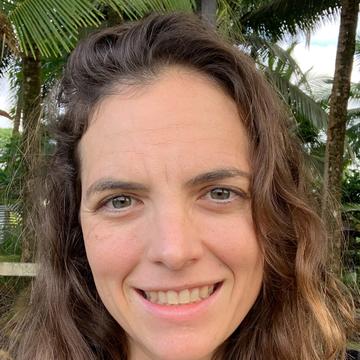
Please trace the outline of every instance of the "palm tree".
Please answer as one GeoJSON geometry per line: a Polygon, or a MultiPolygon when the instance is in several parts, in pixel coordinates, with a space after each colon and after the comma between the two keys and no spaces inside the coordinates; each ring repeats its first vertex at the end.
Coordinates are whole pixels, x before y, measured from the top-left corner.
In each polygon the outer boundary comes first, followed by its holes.
{"type": "MultiPolygon", "coordinates": [[[[329,121],[327,135],[327,141],[325,157],[324,188],[323,192],[322,209],[324,219],[331,222],[331,218],[326,216],[326,212],[331,202],[329,198],[329,192],[331,191],[333,197],[335,209],[334,213],[339,223],[341,214],[340,208],[343,165],[344,144],[347,118],[347,106],[350,93],[350,83],[354,53],[355,51],[356,31],[359,7],[359,0],[342,0],[340,29],[339,34],[335,68],[334,81],[331,95],[330,106],[329,121]]],[[[340,272],[340,261],[343,244],[340,230],[332,222],[334,230],[332,236],[334,263],[334,270],[340,272]]]]}
{"type": "Polygon", "coordinates": [[[282,38],[287,34],[295,35],[300,31],[305,33],[311,31],[321,22],[327,18],[332,19],[339,9],[340,4],[340,0],[272,0],[265,0],[255,1],[246,0],[241,2],[243,5],[235,10],[241,18],[241,22],[247,31],[254,31],[264,36],[273,40],[278,40],[282,38]],[[245,7],[248,9],[241,10],[245,7]]]}
{"type": "MultiPolygon", "coordinates": [[[[6,20],[2,23],[8,24],[6,33],[0,28],[0,34],[7,49],[17,56],[21,55],[25,81],[22,88],[23,95],[18,98],[22,100],[24,124],[24,142],[30,144],[30,139],[34,139],[34,131],[38,126],[41,99],[40,60],[52,57],[62,57],[70,51],[86,28],[99,26],[104,20],[111,24],[122,19],[137,19],[152,11],[180,10],[194,11],[197,3],[210,21],[214,21],[216,0],[168,0],[164,1],[148,0],[129,1],[125,0],[79,0],[75,1],[61,0],[49,0],[44,2],[36,0],[1,0],[0,5],[0,16],[6,20]]],[[[219,29],[230,36],[237,43],[241,43],[260,64],[265,56],[274,55],[296,68],[287,53],[269,41],[278,39],[287,33],[295,33],[299,30],[307,31],[325,16],[331,17],[339,10],[340,0],[295,1],[283,0],[260,0],[256,2],[248,0],[239,1],[231,0],[217,0],[217,21],[219,29]]],[[[268,75],[282,92],[284,99],[295,106],[298,113],[302,113],[307,117],[323,123],[326,119],[326,115],[317,104],[301,92],[286,79],[273,72],[268,71],[268,75]]],[[[25,152],[33,156],[33,150],[25,152]]]]}
{"type": "MultiPolygon", "coordinates": [[[[331,98],[325,161],[322,206],[322,212],[324,220],[329,223],[332,230],[333,258],[333,267],[335,271],[340,272],[341,266],[341,260],[342,239],[341,228],[336,224],[340,224],[341,209],[340,205],[341,197],[341,186],[347,113],[347,103],[349,96],[351,68],[354,54],[356,29],[359,6],[359,0],[305,0],[299,1],[279,0],[239,1],[219,0],[218,15],[218,21],[220,25],[224,24],[224,32],[235,32],[238,38],[250,46],[250,54],[255,58],[259,56],[259,50],[266,50],[270,56],[273,49],[269,49],[268,42],[261,44],[261,40],[271,40],[270,45],[282,38],[286,34],[296,34],[299,30],[309,33],[314,27],[326,17],[331,18],[341,10],[341,18],[334,83],[331,98]],[[333,194],[336,219],[332,222],[333,216],[325,216],[330,207],[329,192],[333,194]]],[[[280,76],[278,72],[270,72],[268,67],[265,71],[272,78],[282,94],[287,93],[294,99],[297,88],[293,87],[280,76]]],[[[299,95],[295,104],[302,101],[304,97],[299,95]]],[[[314,109],[307,100],[308,109],[314,109]]],[[[356,51],[360,51],[358,46],[356,51]]]]}
{"type": "MultiPolygon", "coordinates": [[[[324,177],[324,187],[322,205],[324,220],[331,221],[325,215],[329,207],[329,193],[331,192],[335,201],[335,213],[339,221],[340,215],[341,183],[345,132],[346,126],[347,102],[349,97],[350,77],[355,45],[356,28],[359,6],[359,0],[305,0],[301,1],[295,0],[262,0],[255,2],[248,0],[238,1],[218,0],[222,7],[227,9],[224,14],[231,14],[232,19],[237,18],[242,27],[241,31],[244,37],[256,35],[263,39],[269,39],[273,42],[282,38],[287,34],[295,34],[300,30],[308,33],[320,22],[327,18],[332,18],[341,11],[341,22],[338,45],[336,65],[330,108],[324,177]]],[[[330,227],[334,230],[332,234],[334,253],[334,271],[340,271],[340,251],[342,247],[341,232],[338,226],[333,221],[330,227]]],[[[258,52],[251,52],[256,56],[258,52]]]]}

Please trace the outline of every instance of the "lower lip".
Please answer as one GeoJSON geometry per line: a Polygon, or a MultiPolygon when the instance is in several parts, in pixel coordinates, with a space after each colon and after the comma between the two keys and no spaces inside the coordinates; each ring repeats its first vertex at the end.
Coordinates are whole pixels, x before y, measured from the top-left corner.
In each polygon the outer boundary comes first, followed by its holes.
{"type": "Polygon", "coordinates": [[[144,298],[136,289],[135,292],[142,305],[146,311],[159,318],[166,320],[179,321],[183,321],[194,320],[194,317],[199,316],[208,311],[212,304],[216,301],[219,296],[223,283],[220,283],[216,288],[216,289],[209,297],[198,302],[180,305],[164,305],[153,303],[144,298]]]}

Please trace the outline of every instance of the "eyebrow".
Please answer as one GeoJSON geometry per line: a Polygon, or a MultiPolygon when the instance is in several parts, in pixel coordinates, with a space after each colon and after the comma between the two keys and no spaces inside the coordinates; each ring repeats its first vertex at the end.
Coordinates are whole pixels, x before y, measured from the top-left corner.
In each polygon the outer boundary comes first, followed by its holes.
{"type": "Polygon", "coordinates": [[[112,179],[110,178],[106,178],[104,179],[100,179],[94,183],[87,189],[86,194],[86,198],[88,198],[92,195],[96,193],[99,193],[104,191],[122,189],[122,190],[133,191],[146,191],[147,187],[142,184],[134,182],[125,181],[112,179]]]}
{"type": "Polygon", "coordinates": [[[218,169],[201,174],[200,174],[193,178],[188,181],[187,180],[186,186],[190,187],[193,186],[197,186],[205,183],[222,180],[229,178],[242,177],[249,179],[251,178],[250,174],[246,172],[236,168],[221,168],[223,169],[218,169]]]}
{"type": "MultiPolygon", "coordinates": [[[[97,193],[110,190],[120,190],[118,189],[129,191],[148,191],[148,188],[144,185],[140,183],[128,181],[118,180],[110,178],[104,178],[98,180],[89,187],[86,192],[85,196],[88,198],[97,193]]],[[[243,177],[250,180],[250,174],[246,172],[236,168],[220,168],[222,169],[217,169],[198,175],[191,179],[186,182],[185,187],[193,187],[210,182],[223,180],[228,178],[243,177]]]]}

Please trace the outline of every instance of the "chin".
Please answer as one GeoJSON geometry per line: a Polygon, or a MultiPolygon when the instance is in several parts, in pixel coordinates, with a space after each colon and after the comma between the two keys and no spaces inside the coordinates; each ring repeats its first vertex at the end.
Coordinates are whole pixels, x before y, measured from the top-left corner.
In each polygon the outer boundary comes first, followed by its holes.
{"type": "Polygon", "coordinates": [[[169,339],[164,338],[164,340],[156,346],[150,347],[145,350],[143,356],[131,356],[131,359],[143,359],[143,358],[151,360],[210,360],[212,356],[216,349],[213,348],[213,344],[211,344],[207,341],[203,343],[199,343],[199,339],[195,338],[175,344],[169,341],[169,339]]]}

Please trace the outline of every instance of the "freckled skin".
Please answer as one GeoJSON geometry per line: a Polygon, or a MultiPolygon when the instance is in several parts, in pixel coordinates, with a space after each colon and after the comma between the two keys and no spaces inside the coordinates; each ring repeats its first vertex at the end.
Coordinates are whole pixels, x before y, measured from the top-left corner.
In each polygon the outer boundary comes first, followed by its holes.
{"type": "Polygon", "coordinates": [[[232,177],[193,186],[188,184],[190,179],[215,169],[234,168],[250,173],[248,137],[239,117],[236,105],[214,82],[197,73],[180,68],[171,68],[162,73],[152,84],[142,87],[140,91],[124,92],[106,97],[95,111],[88,130],[80,142],[81,178],[83,191],[80,215],[86,250],[98,292],[106,308],[128,334],[132,360],[209,360],[214,351],[237,327],[253,305],[260,291],[263,275],[263,259],[254,230],[249,198],[231,192],[231,199],[224,201],[215,200],[209,191],[214,188],[226,188],[240,190],[241,194],[249,192],[249,179],[243,176],[232,177]],[[137,289],[200,283],[210,284],[215,281],[223,282],[215,301],[200,315],[184,322],[160,319],[142,306],[137,289]],[[123,179],[144,185],[145,190],[127,191],[120,189],[110,189],[87,195],[86,190],[100,178],[123,179]],[[115,209],[110,198],[122,195],[131,196],[131,205],[122,209],[115,209]]]}

